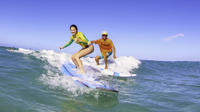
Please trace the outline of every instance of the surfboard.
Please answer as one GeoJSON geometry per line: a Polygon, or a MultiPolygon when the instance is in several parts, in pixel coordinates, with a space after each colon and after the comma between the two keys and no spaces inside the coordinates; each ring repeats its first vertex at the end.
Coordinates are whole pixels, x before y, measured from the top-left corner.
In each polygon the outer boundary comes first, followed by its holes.
{"type": "Polygon", "coordinates": [[[124,73],[123,72],[119,73],[121,72],[116,72],[108,68],[109,69],[104,69],[104,65],[92,65],[91,67],[91,65],[87,63],[84,65],[88,66],[94,70],[99,72],[103,74],[102,75],[118,77],[131,77],[136,76],[136,74],[132,74],[128,72],[124,73]]]}
{"type": "Polygon", "coordinates": [[[99,68],[102,73],[106,75],[117,77],[131,77],[136,76],[136,74],[124,73],[115,72],[111,70],[107,69],[106,71],[104,68],[99,68]]]}
{"type": "Polygon", "coordinates": [[[97,80],[96,79],[92,79],[86,76],[83,77],[83,75],[78,74],[75,72],[75,68],[76,69],[74,64],[70,63],[66,63],[62,65],[61,70],[63,74],[68,76],[72,77],[72,78],[77,85],[84,87],[95,89],[105,90],[107,91],[118,92],[118,91],[104,84],[103,84],[97,80]]]}

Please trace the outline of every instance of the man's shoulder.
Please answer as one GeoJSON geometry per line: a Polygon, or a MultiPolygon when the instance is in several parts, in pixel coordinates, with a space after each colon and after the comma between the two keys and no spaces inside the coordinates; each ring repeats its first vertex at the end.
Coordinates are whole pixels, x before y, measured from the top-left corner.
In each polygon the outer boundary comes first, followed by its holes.
{"type": "Polygon", "coordinates": [[[107,41],[112,42],[112,40],[108,38],[107,37],[107,41]]]}
{"type": "Polygon", "coordinates": [[[99,38],[101,39],[97,39],[97,41],[103,41],[103,39],[99,38]]]}

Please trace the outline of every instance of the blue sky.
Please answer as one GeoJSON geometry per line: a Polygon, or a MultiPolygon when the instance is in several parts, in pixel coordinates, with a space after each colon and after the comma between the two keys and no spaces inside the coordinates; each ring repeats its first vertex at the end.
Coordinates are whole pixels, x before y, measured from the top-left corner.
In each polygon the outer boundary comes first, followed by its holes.
{"type": "MultiPolygon", "coordinates": [[[[63,52],[73,53],[81,48],[75,43],[62,51],[58,50],[58,47],[64,45],[69,39],[71,35],[68,27],[72,24],[76,24],[81,32],[90,40],[101,38],[101,32],[105,30],[109,32],[109,38],[111,38],[116,46],[117,56],[133,56],[140,59],[167,60],[200,60],[200,54],[199,50],[200,46],[200,41],[199,37],[200,33],[200,0],[1,0],[0,3],[0,43],[6,43],[15,46],[36,49],[49,49],[63,52]]],[[[96,46],[95,52],[91,55],[93,56],[97,55],[100,49],[96,46]]]]}

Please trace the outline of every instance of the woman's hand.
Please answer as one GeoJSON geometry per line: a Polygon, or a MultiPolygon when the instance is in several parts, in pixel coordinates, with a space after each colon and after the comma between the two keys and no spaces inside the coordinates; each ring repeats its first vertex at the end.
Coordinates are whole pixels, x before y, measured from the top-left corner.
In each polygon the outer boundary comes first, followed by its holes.
{"type": "Polygon", "coordinates": [[[60,48],[60,50],[65,48],[63,46],[58,48],[60,48]]]}
{"type": "Polygon", "coordinates": [[[116,59],[116,56],[114,54],[113,58],[116,59]]]}

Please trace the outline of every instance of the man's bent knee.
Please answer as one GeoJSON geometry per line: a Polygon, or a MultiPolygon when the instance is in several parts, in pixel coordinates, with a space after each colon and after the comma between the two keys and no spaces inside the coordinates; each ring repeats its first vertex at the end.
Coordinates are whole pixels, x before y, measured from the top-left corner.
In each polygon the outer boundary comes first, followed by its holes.
{"type": "Polygon", "coordinates": [[[95,59],[95,60],[99,60],[100,58],[100,56],[96,56],[95,59]]]}

